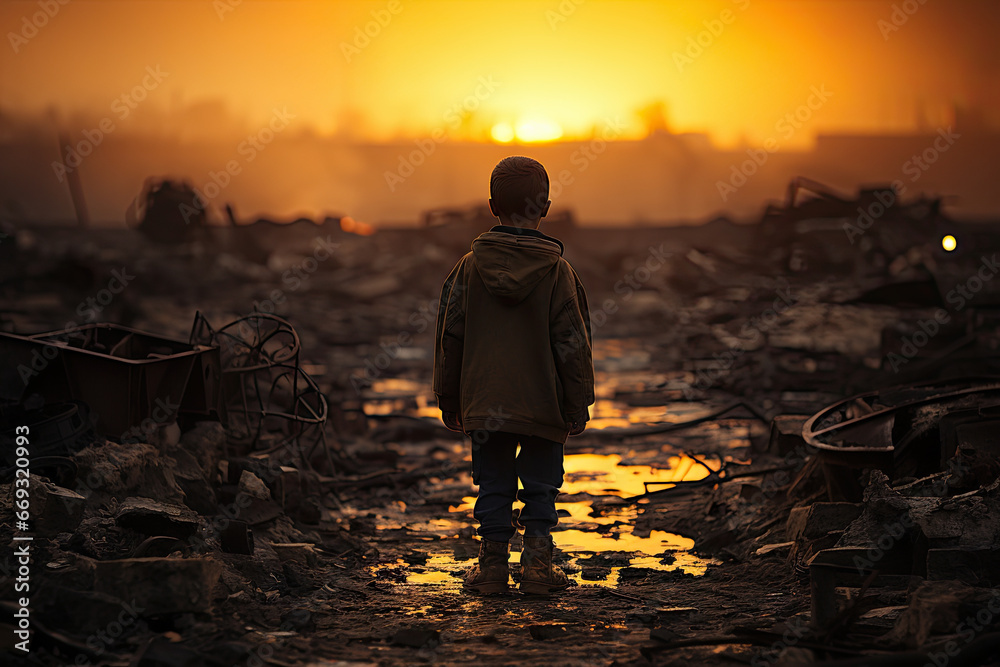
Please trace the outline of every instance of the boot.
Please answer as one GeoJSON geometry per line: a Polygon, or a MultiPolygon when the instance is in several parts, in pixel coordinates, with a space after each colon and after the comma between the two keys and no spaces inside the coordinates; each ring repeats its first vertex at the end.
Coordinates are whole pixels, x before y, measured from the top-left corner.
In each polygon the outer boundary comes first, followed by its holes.
{"type": "Polygon", "coordinates": [[[522,573],[520,585],[520,592],[534,594],[545,594],[566,589],[569,585],[569,580],[565,573],[557,566],[553,565],[552,559],[553,553],[553,545],[551,536],[537,537],[531,537],[525,536],[523,550],[521,556],[522,573]]]}
{"type": "Polygon", "coordinates": [[[463,587],[467,591],[482,593],[500,593],[508,591],[509,568],[508,564],[509,554],[509,542],[500,542],[482,538],[481,540],[478,563],[472,566],[466,576],[463,587]]]}

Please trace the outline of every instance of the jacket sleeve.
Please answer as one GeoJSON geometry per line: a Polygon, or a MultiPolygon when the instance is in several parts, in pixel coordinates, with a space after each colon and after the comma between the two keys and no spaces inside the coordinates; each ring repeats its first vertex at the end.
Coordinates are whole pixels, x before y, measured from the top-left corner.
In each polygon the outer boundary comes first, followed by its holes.
{"type": "Polygon", "coordinates": [[[465,264],[464,258],[456,266],[446,280],[443,286],[438,306],[435,339],[433,386],[439,408],[444,412],[461,413],[460,394],[462,361],[464,344],[465,318],[463,293],[465,288],[463,279],[465,264]]]}
{"type": "Polygon", "coordinates": [[[562,413],[567,423],[576,421],[581,423],[589,420],[588,407],[595,401],[591,322],[588,302],[583,286],[574,271],[570,268],[569,279],[574,284],[567,290],[568,294],[556,309],[551,324],[551,338],[556,369],[563,391],[562,413]]]}

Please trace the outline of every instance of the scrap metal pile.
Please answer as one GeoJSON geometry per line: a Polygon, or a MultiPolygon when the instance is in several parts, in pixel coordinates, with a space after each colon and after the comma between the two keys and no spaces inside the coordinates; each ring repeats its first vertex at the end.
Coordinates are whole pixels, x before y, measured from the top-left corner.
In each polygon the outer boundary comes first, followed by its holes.
{"type": "Polygon", "coordinates": [[[695,551],[754,568],[781,568],[796,573],[807,586],[806,605],[772,623],[735,624],[728,634],[708,637],[673,636],[644,647],[647,658],[690,646],[750,645],[759,647],[758,657],[782,664],[843,664],[860,665],[933,664],[934,656],[947,655],[958,664],[984,664],[1000,647],[1000,464],[995,434],[1000,407],[1000,377],[893,387],[841,400],[812,415],[777,415],[750,465],[725,464],[702,481],[652,488],[631,501],[644,504],[637,524],[652,529],[674,530],[695,537],[695,551]]]}
{"type": "MultiPolygon", "coordinates": [[[[137,664],[187,664],[200,659],[196,650],[172,646],[148,628],[154,618],[170,625],[210,615],[221,584],[237,599],[256,591],[266,599],[299,588],[316,588],[316,549],[353,550],[355,542],[322,524],[322,477],[338,472],[337,454],[327,446],[327,399],[300,364],[298,335],[288,322],[273,315],[254,313],[215,330],[199,313],[188,344],[112,324],[89,324],[62,331],[25,336],[0,332],[0,363],[4,401],[0,416],[0,481],[4,486],[3,522],[12,525],[15,472],[28,469],[33,561],[41,569],[31,595],[35,644],[52,660],[85,660],[87,664],[113,664],[134,651],[137,664]],[[30,451],[26,466],[15,463],[16,441],[30,451]],[[113,616],[123,629],[97,642],[113,616]],[[141,620],[146,633],[136,633],[141,620]]],[[[230,663],[254,658],[254,642],[229,645],[230,663]]]]}

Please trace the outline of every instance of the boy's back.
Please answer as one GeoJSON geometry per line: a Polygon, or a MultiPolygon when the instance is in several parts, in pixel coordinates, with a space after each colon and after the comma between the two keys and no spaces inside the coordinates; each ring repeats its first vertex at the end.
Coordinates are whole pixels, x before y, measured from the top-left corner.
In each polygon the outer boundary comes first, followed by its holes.
{"type": "Polygon", "coordinates": [[[525,593],[550,593],[568,587],[568,578],[552,561],[551,529],[559,522],[555,504],[563,476],[563,444],[568,436],[583,432],[594,395],[590,316],[583,286],[570,265],[562,257],[563,244],[537,230],[551,203],[548,199],[549,181],[543,166],[530,158],[512,157],[502,160],[492,172],[490,207],[501,223],[479,236],[445,281],[440,300],[436,333],[434,388],[445,425],[472,436],[473,483],[480,486],[474,510],[481,538],[479,559],[466,576],[464,589],[484,593],[508,590],[508,543],[518,528],[524,528],[521,589],[525,593]],[[511,519],[514,499],[524,502],[515,526],[511,519]]]}
{"type": "Polygon", "coordinates": [[[466,432],[482,429],[503,431],[565,441],[572,421],[582,419],[593,400],[590,319],[583,287],[571,266],[562,257],[562,243],[535,230],[500,225],[479,236],[448,278],[442,297],[439,340],[444,342],[437,360],[435,389],[442,410],[459,413],[466,432]]]}

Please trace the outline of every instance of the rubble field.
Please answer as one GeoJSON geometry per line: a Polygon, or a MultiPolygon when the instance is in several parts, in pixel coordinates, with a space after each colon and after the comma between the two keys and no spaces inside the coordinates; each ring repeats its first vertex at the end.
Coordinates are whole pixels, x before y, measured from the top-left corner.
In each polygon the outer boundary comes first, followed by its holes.
{"type": "MultiPolygon", "coordinates": [[[[20,228],[0,248],[0,351],[3,451],[14,452],[14,426],[31,423],[31,654],[16,653],[14,627],[3,628],[4,647],[20,664],[117,666],[487,664],[615,665],[843,664],[848,665],[999,664],[1000,451],[994,438],[1000,381],[992,380],[998,335],[987,301],[958,308],[945,297],[965,269],[934,262],[917,243],[882,262],[861,251],[850,261],[776,243],[765,253],[753,226],[713,224],[693,229],[568,229],[565,253],[588,289],[593,321],[597,396],[588,430],[567,442],[555,558],[576,584],[556,597],[463,594],[462,574],[476,556],[469,443],[441,425],[431,389],[432,339],[440,284],[469,241],[445,228],[348,233],[329,221],[232,228],[174,246],[127,231],[20,228]]],[[[15,545],[15,460],[0,461],[0,519],[5,543],[15,545]]],[[[11,545],[0,570],[4,626],[11,625],[17,568],[11,545]]],[[[510,560],[516,582],[520,544],[515,537],[510,560]]]]}

